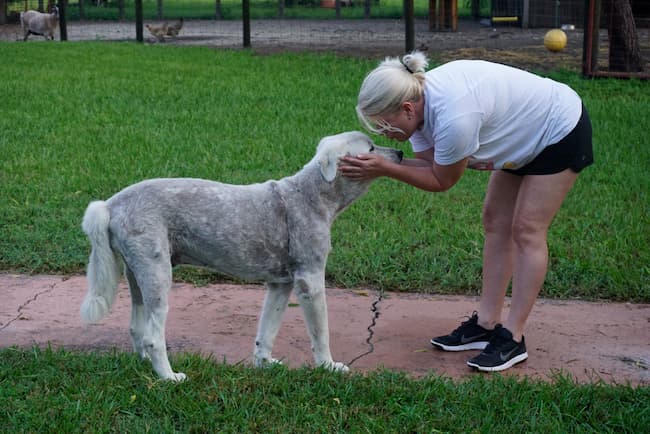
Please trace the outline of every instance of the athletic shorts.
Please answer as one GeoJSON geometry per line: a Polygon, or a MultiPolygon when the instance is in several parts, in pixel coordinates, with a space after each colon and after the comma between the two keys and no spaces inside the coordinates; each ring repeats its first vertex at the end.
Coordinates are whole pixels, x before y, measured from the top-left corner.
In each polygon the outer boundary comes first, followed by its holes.
{"type": "Polygon", "coordinates": [[[548,146],[533,160],[526,165],[518,169],[501,169],[504,171],[512,174],[521,176],[530,175],[545,175],[558,173],[568,168],[578,173],[584,168],[593,163],[592,137],[592,128],[589,116],[586,108],[583,103],[581,116],[577,124],[571,132],[559,142],[548,146]]]}

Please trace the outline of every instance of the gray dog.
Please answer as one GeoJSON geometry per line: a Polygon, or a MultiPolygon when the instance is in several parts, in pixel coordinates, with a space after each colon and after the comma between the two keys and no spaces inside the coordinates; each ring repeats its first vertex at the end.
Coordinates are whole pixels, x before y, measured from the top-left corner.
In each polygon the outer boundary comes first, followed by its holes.
{"type": "Polygon", "coordinates": [[[150,358],[154,369],[160,377],[175,381],[185,380],[185,374],[172,371],[166,352],[165,327],[173,265],[188,264],[203,266],[247,280],[265,281],[267,290],[259,322],[253,357],[256,366],[277,361],[271,357],[271,350],[292,290],[300,301],[309,335],[316,364],[334,370],[347,371],[346,364],[333,361],[330,351],[328,321],[324,287],[326,261],[331,248],[330,228],[337,215],[367,191],[371,181],[353,181],[339,174],[338,159],[347,154],[375,153],[395,162],[401,161],[402,151],[377,146],[362,132],[348,132],[323,138],[319,144],[315,157],[296,174],[279,180],[249,185],[232,185],[197,179],[152,179],[132,185],[105,201],[94,201],[87,207],[82,226],[92,244],[87,273],[89,289],[81,308],[82,320],[96,323],[109,312],[115,297],[123,263],[132,298],[130,331],[135,351],[143,358],[150,358]]]}

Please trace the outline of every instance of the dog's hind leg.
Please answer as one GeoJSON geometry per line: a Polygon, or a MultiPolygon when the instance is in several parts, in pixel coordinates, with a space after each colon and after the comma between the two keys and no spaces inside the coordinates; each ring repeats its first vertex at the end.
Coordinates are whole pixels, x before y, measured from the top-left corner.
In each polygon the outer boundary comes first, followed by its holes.
{"type": "Polygon", "coordinates": [[[134,349],[141,359],[148,359],[149,357],[145,349],[144,344],[145,320],[145,308],[142,293],[136,279],[131,270],[127,264],[125,273],[126,275],[131,295],[132,306],[130,324],[130,332],[134,349]]]}
{"type": "Polygon", "coordinates": [[[341,371],[346,372],[350,369],[343,363],[339,362],[334,362],[331,355],[329,341],[329,330],[326,297],[324,282],[324,276],[321,272],[317,274],[306,274],[296,279],[294,290],[302,308],[308,332],[311,340],[312,348],[316,364],[335,371],[341,371]]]}
{"type": "Polygon", "coordinates": [[[152,247],[146,243],[141,243],[138,255],[131,255],[127,261],[140,289],[144,306],[144,331],[142,339],[143,348],[151,360],[153,368],[161,378],[179,382],[186,378],[185,373],[176,373],[172,371],[167,354],[165,334],[165,326],[168,310],[168,295],[171,288],[172,276],[169,248],[165,245],[152,247]],[[146,249],[142,248],[147,245],[146,249]]]}
{"type": "Polygon", "coordinates": [[[254,362],[255,366],[260,367],[270,363],[279,362],[271,357],[273,345],[281,324],[282,318],[288,303],[292,288],[292,284],[276,284],[266,283],[266,289],[267,289],[261,315],[258,326],[254,352],[254,362]]]}

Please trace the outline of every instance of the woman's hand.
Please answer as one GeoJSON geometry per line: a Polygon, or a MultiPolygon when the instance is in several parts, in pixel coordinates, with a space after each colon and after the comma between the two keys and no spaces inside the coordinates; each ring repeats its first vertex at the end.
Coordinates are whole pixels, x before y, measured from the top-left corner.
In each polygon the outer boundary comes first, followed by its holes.
{"type": "Polygon", "coordinates": [[[360,154],[356,156],[345,156],[339,159],[339,168],[344,176],[357,180],[370,180],[386,174],[386,165],[389,163],[383,157],[375,154],[360,154]]]}

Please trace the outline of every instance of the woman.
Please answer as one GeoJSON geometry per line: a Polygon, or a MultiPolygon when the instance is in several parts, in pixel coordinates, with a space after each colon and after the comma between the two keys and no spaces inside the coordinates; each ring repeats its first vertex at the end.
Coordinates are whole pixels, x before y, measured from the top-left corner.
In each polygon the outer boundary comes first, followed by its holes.
{"type": "Polygon", "coordinates": [[[549,225],[582,169],[592,163],[591,122],[579,96],[568,86],[512,67],[483,61],[461,60],[448,63],[426,72],[428,61],[422,52],[414,52],[401,58],[388,58],[366,77],[361,87],[356,108],[359,119],[368,130],[399,141],[410,140],[415,157],[398,164],[367,154],[343,158],[340,163],[341,172],[350,178],[365,179],[387,176],[425,190],[435,192],[446,191],[457,182],[467,168],[492,171],[483,208],[484,245],[481,299],[477,311],[450,334],[433,338],[430,343],[444,351],[482,349],[481,353],[466,364],[481,371],[502,371],[528,358],[524,337],[525,324],[541,288],[547,271],[548,253],[546,238],[549,225]],[[502,323],[502,313],[507,287],[512,283],[511,307],[502,323]]]}

